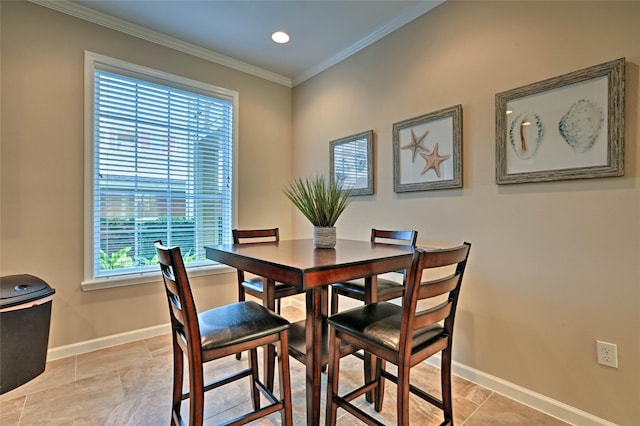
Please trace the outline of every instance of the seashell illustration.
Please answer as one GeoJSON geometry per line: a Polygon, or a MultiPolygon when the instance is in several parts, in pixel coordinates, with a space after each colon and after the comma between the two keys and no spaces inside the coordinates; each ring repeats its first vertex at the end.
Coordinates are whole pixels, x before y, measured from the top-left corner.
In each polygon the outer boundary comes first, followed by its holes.
{"type": "Polygon", "coordinates": [[[535,113],[527,111],[521,113],[515,117],[510,126],[509,135],[511,145],[516,155],[523,160],[532,158],[536,153],[544,137],[544,129],[540,117],[535,113]]]}
{"type": "Polygon", "coordinates": [[[603,124],[603,111],[601,107],[595,103],[587,100],[580,100],[574,103],[560,121],[558,129],[561,135],[576,153],[583,153],[592,148],[597,139],[603,124]]]}

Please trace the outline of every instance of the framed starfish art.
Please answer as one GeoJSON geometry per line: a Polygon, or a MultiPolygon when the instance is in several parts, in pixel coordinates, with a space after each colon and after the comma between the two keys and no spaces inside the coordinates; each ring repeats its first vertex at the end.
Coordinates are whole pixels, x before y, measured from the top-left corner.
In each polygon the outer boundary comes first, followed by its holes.
{"type": "Polygon", "coordinates": [[[393,124],[394,191],[397,193],[441,189],[462,188],[462,143],[461,139],[462,129],[462,105],[457,105],[393,124]]]}

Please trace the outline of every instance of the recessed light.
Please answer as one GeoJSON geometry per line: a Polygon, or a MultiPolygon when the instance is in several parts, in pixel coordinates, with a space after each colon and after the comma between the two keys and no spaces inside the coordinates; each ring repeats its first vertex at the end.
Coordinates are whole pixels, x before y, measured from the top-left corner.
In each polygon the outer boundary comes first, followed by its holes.
{"type": "Polygon", "coordinates": [[[277,31],[273,33],[271,37],[274,42],[282,44],[285,43],[289,42],[290,38],[289,34],[285,32],[281,31],[277,31]]]}

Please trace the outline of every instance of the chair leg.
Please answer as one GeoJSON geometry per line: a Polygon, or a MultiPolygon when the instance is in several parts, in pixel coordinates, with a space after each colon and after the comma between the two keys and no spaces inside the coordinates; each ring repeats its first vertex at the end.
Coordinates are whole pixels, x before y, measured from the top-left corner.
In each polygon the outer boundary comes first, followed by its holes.
{"type": "Polygon", "coordinates": [[[273,344],[267,344],[264,349],[264,381],[265,386],[271,391],[273,391],[274,385],[275,374],[276,348],[273,344]]]}
{"type": "Polygon", "coordinates": [[[410,391],[409,384],[410,370],[409,366],[401,364],[398,366],[397,399],[397,426],[409,426],[409,399],[410,391]]]}
{"type": "Polygon", "coordinates": [[[441,383],[443,407],[444,416],[445,422],[449,422],[453,426],[452,392],[451,385],[451,346],[450,346],[442,351],[441,362],[441,383]]]}
{"type": "Polygon", "coordinates": [[[377,358],[375,376],[377,378],[378,384],[375,391],[375,410],[380,413],[382,410],[384,395],[385,380],[381,373],[386,367],[386,360],[381,358],[377,358]]]}
{"type": "MultiPolygon", "coordinates": [[[[368,383],[374,380],[374,372],[373,365],[376,364],[376,358],[372,355],[364,351],[364,382],[368,383]]],[[[366,401],[370,403],[375,401],[375,391],[370,391],[366,393],[366,401]]]]}
{"type": "Polygon", "coordinates": [[[251,383],[251,389],[252,403],[254,411],[260,409],[260,392],[258,387],[255,383],[259,380],[258,373],[258,365],[257,350],[254,348],[249,350],[249,366],[252,372],[250,377],[251,383]]]}
{"type": "MultiPolygon", "coordinates": [[[[240,302],[245,301],[246,297],[245,296],[244,287],[240,284],[238,284],[238,301],[240,302]]],[[[236,359],[239,360],[241,359],[241,353],[236,353],[236,359]]]]}
{"type": "Polygon", "coordinates": [[[182,396],[182,389],[184,370],[184,356],[182,351],[175,341],[173,347],[173,381],[172,404],[172,418],[171,425],[180,425],[180,415],[182,396]]]}
{"type": "Polygon", "coordinates": [[[203,371],[203,366],[201,362],[197,363],[189,361],[189,391],[190,389],[189,400],[190,404],[189,409],[189,426],[200,426],[203,424],[204,410],[204,394],[203,371]]]}
{"type": "Polygon", "coordinates": [[[333,315],[337,313],[338,311],[338,300],[339,296],[337,292],[332,289],[331,292],[331,299],[330,314],[333,315]]]}
{"type": "Polygon", "coordinates": [[[333,397],[338,395],[339,370],[340,356],[340,341],[332,327],[330,327],[329,338],[330,351],[329,356],[329,363],[327,375],[327,394],[325,424],[327,426],[336,426],[337,406],[333,401],[333,397]]]}
{"type": "MultiPolygon", "coordinates": [[[[264,384],[269,391],[273,392],[274,387],[275,369],[275,345],[271,344],[267,344],[264,348],[264,370],[263,374],[264,378],[264,384]]],[[[280,300],[275,298],[275,281],[266,279],[263,279],[263,287],[262,302],[263,306],[272,311],[276,312],[276,303],[280,300]]]]}
{"type": "MultiPolygon", "coordinates": [[[[377,276],[365,277],[365,290],[364,301],[365,305],[369,305],[378,301],[377,292],[377,276]]],[[[376,357],[365,351],[364,354],[364,371],[365,383],[371,382],[374,378],[374,366],[376,363],[376,357]]],[[[366,393],[366,401],[370,403],[375,402],[376,398],[375,391],[370,391],[366,393]]]]}
{"type": "Polygon", "coordinates": [[[277,348],[278,355],[279,377],[280,394],[284,404],[284,408],[281,412],[281,423],[286,426],[290,426],[293,424],[290,379],[290,369],[288,351],[288,331],[286,331],[281,333],[277,348]]]}

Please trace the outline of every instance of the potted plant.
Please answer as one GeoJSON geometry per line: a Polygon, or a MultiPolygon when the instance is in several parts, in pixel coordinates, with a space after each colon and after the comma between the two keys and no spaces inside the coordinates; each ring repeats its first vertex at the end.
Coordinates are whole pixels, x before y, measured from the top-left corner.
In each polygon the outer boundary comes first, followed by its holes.
{"type": "Polygon", "coordinates": [[[352,199],[351,188],[344,188],[340,182],[331,182],[323,176],[319,176],[296,179],[282,190],[289,199],[311,223],[314,227],[313,237],[315,248],[334,248],[336,241],[336,234],[335,223],[352,199]]]}

